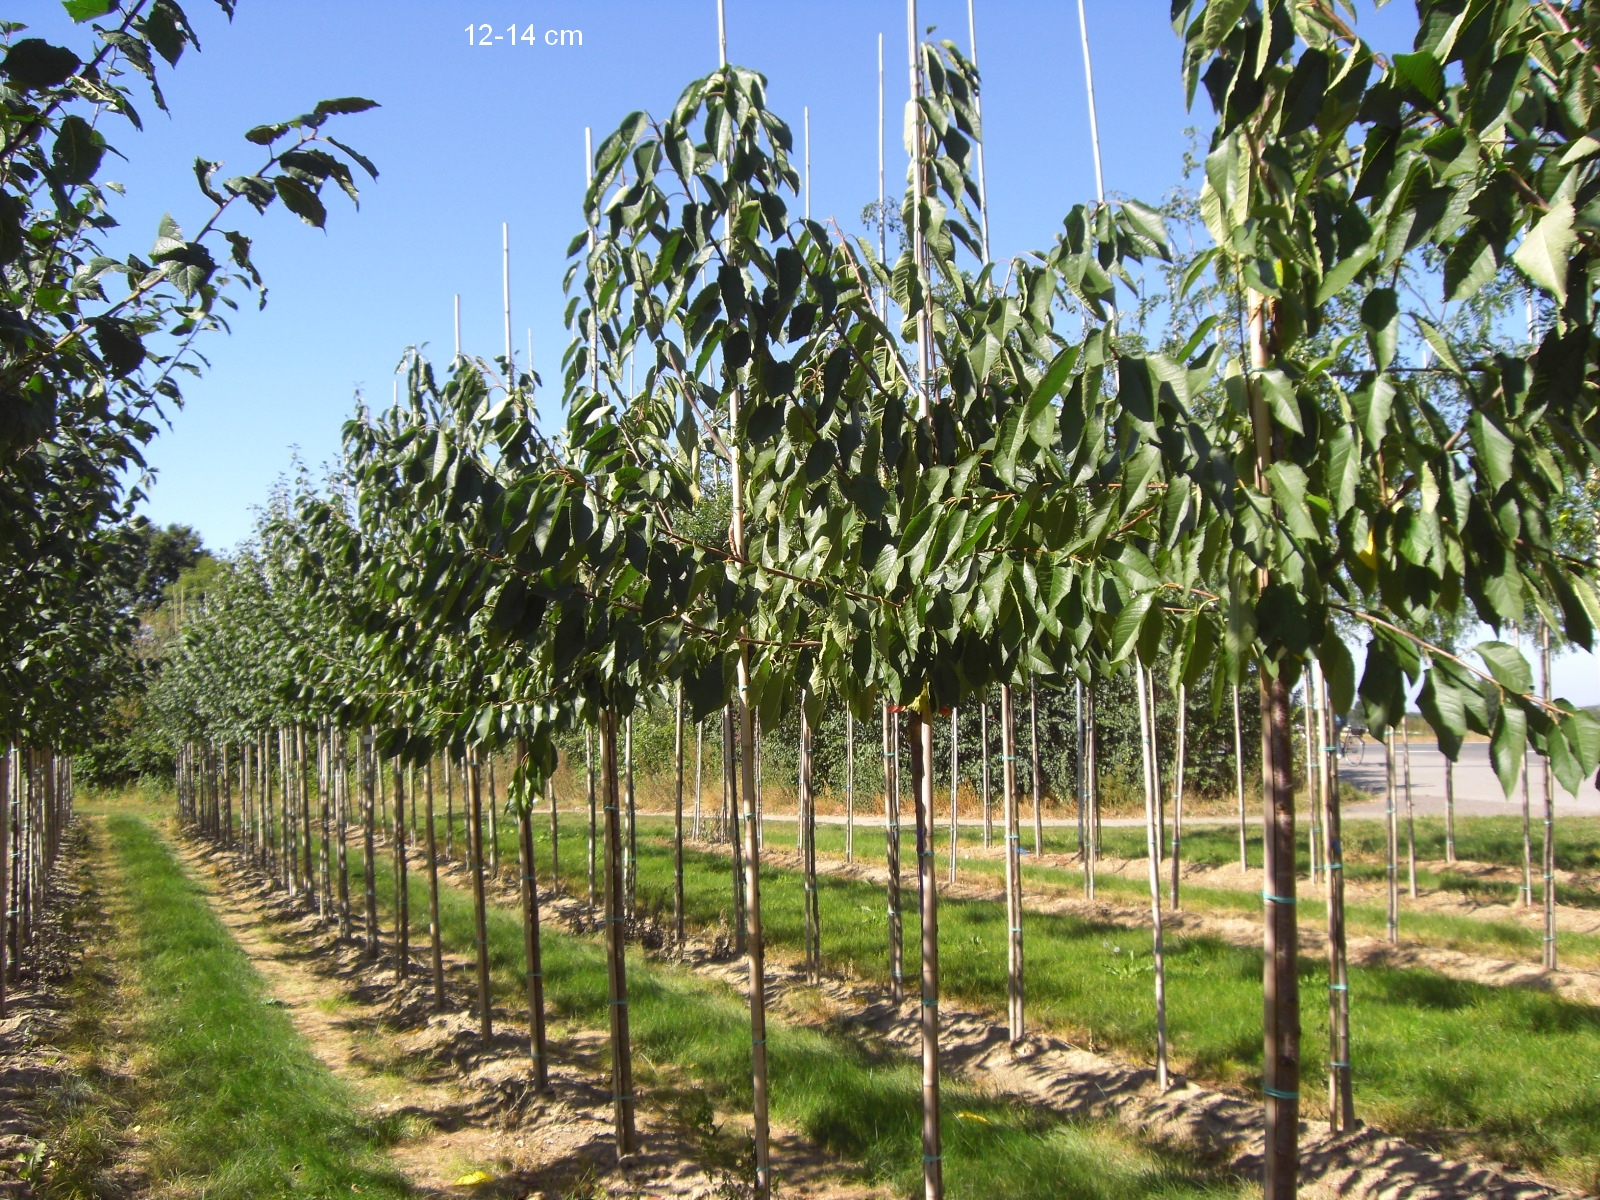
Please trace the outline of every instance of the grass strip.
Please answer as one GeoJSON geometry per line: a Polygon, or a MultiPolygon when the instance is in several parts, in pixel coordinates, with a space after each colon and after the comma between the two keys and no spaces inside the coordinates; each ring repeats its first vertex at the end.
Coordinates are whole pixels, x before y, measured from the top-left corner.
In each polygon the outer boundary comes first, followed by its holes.
{"type": "MultiPolygon", "coordinates": [[[[1174,1153],[1152,1149],[1115,1124],[1071,1122],[1043,1109],[989,1096],[952,1080],[944,1087],[946,1186],[953,1200],[1069,1197],[1073,1200],[1140,1200],[1147,1197],[1234,1197],[1249,1193],[1249,1186],[1174,1153]]],[[[773,1119],[854,1165],[866,1182],[890,1184],[901,1195],[920,1190],[920,1070],[916,1063],[898,1054],[874,1054],[855,1038],[772,1018],[767,1031],[773,1119]]],[[[719,1114],[744,1113],[751,1102],[748,1012],[741,997],[716,982],[632,951],[629,956],[629,999],[637,1081],[655,1103],[701,1137],[709,1162],[736,1163],[742,1143],[715,1125],[719,1114]]],[[[544,925],[542,945],[547,1004],[553,1017],[570,1025],[603,1030],[607,1021],[606,970],[599,941],[544,925]]],[[[487,913],[490,964],[496,1002],[521,1010],[524,957],[519,913],[496,902],[487,913]]],[[[441,938],[448,950],[471,955],[475,938],[470,894],[441,880],[441,938]]],[[[379,855],[379,895],[384,917],[389,919],[393,877],[379,855]]],[[[427,913],[425,885],[412,873],[411,913],[427,913]]],[[[426,918],[412,926],[413,944],[426,944],[426,918]]]]}
{"type": "MultiPolygon", "coordinates": [[[[1600,1011],[1546,993],[1478,985],[1420,969],[1356,968],[1352,972],[1355,1089],[1362,1117],[1403,1135],[1425,1136],[1430,1143],[1533,1168],[1586,1192],[1600,1187],[1600,1073],[1571,1069],[1600,1055],[1600,1011]]],[[[1154,1026],[1148,934],[1070,915],[1029,913],[1026,919],[1029,1020],[1093,1046],[1113,1047],[1140,1060],[1153,1053],[1154,1026]]],[[[1208,936],[1175,936],[1167,941],[1169,1019],[1175,1052],[1197,1077],[1247,1084],[1260,1082],[1261,953],[1208,936]]],[[[995,902],[946,900],[941,905],[941,967],[946,995],[996,1011],[1005,995],[1004,910],[995,902]]],[[[829,970],[883,982],[886,977],[886,938],[881,887],[834,877],[819,880],[824,956],[829,970]]],[[[1325,1090],[1325,964],[1310,956],[1302,960],[1304,1079],[1302,1095],[1314,1113],[1325,1090]]],[[[731,917],[727,859],[692,848],[684,855],[689,920],[703,929],[731,917]]],[[[769,944],[797,954],[803,945],[802,880],[798,872],[763,867],[764,921],[769,944]]],[[[670,826],[640,822],[640,903],[648,910],[671,911],[670,826]]],[[[581,824],[562,822],[566,880],[575,884],[582,861],[581,824]]],[[[916,905],[907,900],[905,938],[913,951],[918,937],[916,905]]],[[[549,852],[545,829],[539,852],[549,852]]],[[[597,977],[590,994],[603,995],[597,977]]]]}
{"type": "Polygon", "coordinates": [[[126,905],[127,956],[143,1006],[138,1022],[147,1044],[158,1113],[151,1172],[166,1193],[193,1192],[214,1200],[258,1200],[262,1197],[408,1196],[410,1187],[381,1157],[381,1148],[398,1134],[397,1128],[360,1117],[353,1093],[311,1054],[285,1013],[269,1004],[261,978],[155,828],[143,817],[118,812],[107,819],[109,839],[126,905]]]}

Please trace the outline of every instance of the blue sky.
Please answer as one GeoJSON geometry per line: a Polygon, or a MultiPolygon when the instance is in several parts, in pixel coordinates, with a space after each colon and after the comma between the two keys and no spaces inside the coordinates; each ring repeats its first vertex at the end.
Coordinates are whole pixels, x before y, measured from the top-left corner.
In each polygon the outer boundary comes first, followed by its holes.
{"type": "MultiPolygon", "coordinates": [[[[254,165],[261,152],[240,137],[249,126],[302,112],[321,98],[356,94],[380,101],[380,110],[340,119],[332,131],[376,160],[381,178],[364,184],[361,212],[332,197],[327,232],[306,228],[281,209],[239,217],[271,290],[267,310],[238,313],[233,332],[202,345],[212,364],[148,455],[158,476],[145,509],[153,521],[191,523],[212,547],[228,548],[249,533],[255,507],[297,451],[314,466],[332,458],[358,389],[385,403],[403,349],[418,342],[446,359],[452,347],[451,296],[462,294],[464,350],[489,356],[501,352],[501,221],[510,222],[513,323],[519,360],[531,329],[535,366],[554,382],[565,340],[561,283],[566,245],[581,226],[584,126],[601,138],[631,109],[666,110],[686,83],[716,67],[716,0],[387,0],[241,0],[230,24],[210,0],[186,0],[203,46],[162,79],[171,117],[144,103],[145,132],[111,126],[107,136],[127,157],[106,172],[127,186],[110,252],[146,252],[164,211],[191,228],[210,211],[192,180],[194,156],[225,160],[227,174],[254,165]],[[468,45],[467,25],[582,31],[582,46],[468,45]]],[[[889,194],[897,194],[905,173],[900,121],[907,90],[905,9],[902,0],[727,0],[729,58],[768,75],[771,101],[798,133],[803,105],[811,107],[813,212],[852,228],[876,192],[877,37],[884,34],[889,194]]],[[[1094,197],[1076,0],[976,0],[993,249],[998,258],[1049,243],[1071,205],[1094,197]]],[[[1167,0],[1087,0],[1107,189],[1153,201],[1180,181],[1188,127],[1209,125],[1204,96],[1186,112],[1167,0]]],[[[1396,3],[1376,12],[1363,0],[1362,30],[1380,48],[1408,48],[1413,9],[1396,3]]],[[[34,32],[81,48],[86,43],[52,0],[27,0],[21,7],[34,32]]],[[[920,21],[967,47],[966,0],[920,0],[920,21]]],[[[1600,680],[1588,656],[1571,665],[1572,699],[1600,699],[1600,680]]]]}

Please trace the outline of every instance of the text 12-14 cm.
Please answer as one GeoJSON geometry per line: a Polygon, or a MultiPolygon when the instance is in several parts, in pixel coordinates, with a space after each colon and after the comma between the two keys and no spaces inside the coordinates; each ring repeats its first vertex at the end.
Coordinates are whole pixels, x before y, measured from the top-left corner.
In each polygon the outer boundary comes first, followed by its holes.
{"type": "Polygon", "coordinates": [[[583,34],[581,29],[547,29],[542,31],[530,24],[520,30],[515,24],[506,27],[504,32],[497,34],[489,23],[467,25],[466,30],[470,46],[492,46],[498,44],[520,45],[583,46],[583,34]]]}

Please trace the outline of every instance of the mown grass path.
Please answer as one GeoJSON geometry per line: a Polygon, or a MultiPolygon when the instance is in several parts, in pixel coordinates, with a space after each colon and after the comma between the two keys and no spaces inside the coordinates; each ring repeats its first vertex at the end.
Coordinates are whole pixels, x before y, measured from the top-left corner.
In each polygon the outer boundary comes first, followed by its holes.
{"type": "Polygon", "coordinates": [[[412,1194],[406,1182],[384,1159],[382,1150],[396,1132],[361,1117],[353,1092],[312,1055],[283,1011],[271,1005],[262,981],[152,821],[141,815],[115,811],[105,818],[106,839],[122,937],[119,953],[140,1008],[132,1021],[145,1053],[152,1112],[147,1169],[156,1194],[205,1196],[206,1200],[259,1200],[263,1198],[402,1197],[412,1194]]]}

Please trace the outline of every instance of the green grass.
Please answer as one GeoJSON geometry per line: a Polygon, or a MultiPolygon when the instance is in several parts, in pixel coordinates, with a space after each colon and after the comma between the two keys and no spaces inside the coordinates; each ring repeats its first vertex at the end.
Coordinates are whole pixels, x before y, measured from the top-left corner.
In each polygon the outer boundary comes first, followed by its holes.
{"type": "MultiPolygon", "coordinates": [[[[1173,1154],[1142,1146],[1130,1133],[1108,1124],[1071,1122],[1033,1106],[1010,1103],[948,1081],[944,1090],[946,1179],[950,1196],[964,1200],[1069,1196],[1083,1200],[1135,1200],[1146,1197],[1231,1197],[1248,1193],[1249,1187],[1173,1154]]],[[[916,1063],[898,1054],[876,1055],[854,1038],[775,1018],[767,1031],[773,1120],[859,1167],[862,1177],[910,1195],[920,1188],[920,1073],[916,1063]]],[[[637,1081],[649,1098],[703,1137],[708,1159],[729,1162],[739,1159],[736,1139],[711,1133],[718,1116],[746,1111],[750,1103],[748,1010],[740,995],[684,969],[629,953],[629,1007],[637,1081]]],[[[544,925],[542,948],[548,1010],[559,1024],[604,1029],[608,1018],[605,965],[599,941],[544,925]]],[[[488,947],[496,1001],[522,1011],[524,962],[520,915],[494,903],[488,911],[488,947]]],[[[448,950],[469,954],[475,945],[471,901],[465,890],[441,882],[441,937],[448,950]]],[[[419,871],[410,875],[414,944],[426,944],[426,883],[419,871]]],[[[386,856],[378,856],[380,907],[389,920],[392,883],[386,856]]],[[[582,863],[580,838],[568,840],[569,883],[582,863]]]]}
{"type": "Polygon", "coordinates": [[[164,1189],[195,1191],[213,1200],[271,1197],[407,1196],[411,1189],[380,1155],[392,1132],[358,1116],[353,1095],[308,1051],[285,1013],[269,1005],[259,975],[150,823],[140,816],[118,812],[107,819],[109,842],[127,909],[127,956],[142,1005],[137,1023],[147,1046],[158,1111],[151,1170],[164,1189]]]}
{"type": "MultiPolygon", "coordinates": [[[[1357,969],[1352,972],[1355,1081],[1360,1114],[1387,1128],[1539,1169],[1573,1186],[1592,1190],[1600,1181],[1600,1071],[1573,1066],[1600,1061],[1600,1011],[1539,992],[1458,982],[1427,970],[1357,969]]],[[[1030,1022],[1142,1059],[1152,1055],[1154,1032],[1149,935],[1066,915],[1030,914],[1025,918],[1030,1022]]],[[[1169,1019],[1175,1052],[1193,1074],[1225,1082],[1256,1083],[1260,1075],[1261,954],[1208,937],[1187,936],[1168,939],[1169,1019]]],[[[995,903],[946,901],[941,906],[941,961],[945,995],[998,1011],[1005,993],[1004,912],[995,903]]],[[[881,888],[826,876],[819,881],[824,954],[830,968],[882,981],[886,971],[886,939],[881,888]]],[[[1301,968],[1307,1107],[1314,1112],[1325,1089],[1326,977],[1321,962],[1307,958],[1301,968]]],[[[686,897],[691,921],[710,926],[731,916],[727,862],[722,856],[692,849],[686,853],[686,897]]],[[[799,873],[768,868],[763,871],[765,929],[772,945],[796,953],[803,943],[799,873]]],[[[640,901],[648,908],[670,911],[671,863],[668,826],[640,822],[640,901]]],[[[575,884],[583,857],[581,827],[563,822],[565,878],[575,884]]],[[[907,881],[905,933],[909,963],[918,937],[914,881],[907,881]]],[[[1230,903],[1250,898],[1216,889],[1230,903]]],[[[505,966],[514,966],[520,956],[509,946],[505,966]]],[[[563,966],[546,969],[559,982],[563,966]]]]}

